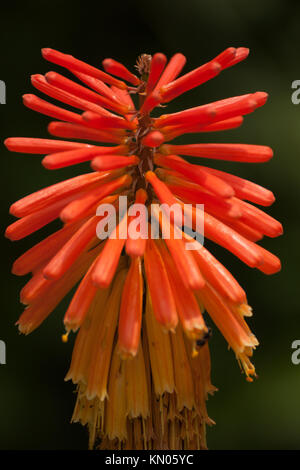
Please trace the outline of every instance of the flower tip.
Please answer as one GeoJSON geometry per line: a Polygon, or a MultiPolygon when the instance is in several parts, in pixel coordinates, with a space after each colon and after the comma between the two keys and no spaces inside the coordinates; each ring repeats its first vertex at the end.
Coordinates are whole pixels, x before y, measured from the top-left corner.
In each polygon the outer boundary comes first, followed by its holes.
{"type": "Polygon", "coordinates": [[[47,72],[44,76],[46,78],[47,82],[51,83],[51,82],[57,75],[57,73],[53,71],[51,71],[47,72]]]}
{"type": "Polygon", "coordinates": [[[45,79],[45,77],[41,74],[32,74],[30,77],[31,82],[34,86],[37,82],[38,84],[41,80],[44,81],[45,79]]]}
{"type": "Polygon", "coordinates": [[[35,95],[33,94],[23,94],[22,97],[23,100],[29,99],[35,97],[35,95]]]}
{"type": "MultiPolygon", "coordinates": [[[[185,333],[189,339],[193,342],[198,342],[198,343],[200,347],[204,345],[210,337],[211,334],[208,328],[204,322],[202,316],[199,322],[193,320],[191,321],[186,323],[185,328],[185,333]]],[[[196,343],[194,349],[193,347],[192,356],[195,357],[198,355],[199,351],[196,346],[196,343]]]]}
{"type": "Polygon", "coordinates": [[[155,173],[154,172],[149,170],[149,171],[146,172],[145,175],[146,180],[150,182],[153,177],[155,177],[155,173]]]}
{"type": "Polygon", "coordinates": [[[21,96],[23,97],[22,98],[24,105],[26,105],[33,101],[35,99],[35,95],[31,94],[25,94],[21,96]]]}
{"type": "Polygon", "coordinates": [[[68,207],[65,207],[61,212],[59,216],[60,220],[65,224],[66,224],[72,221],[72,218],[68,211],[64,210],[68,207]]]}
{"type": "Polygon", "coordinates": [[[282,268],[282,265],[280,259],[278,259],[278,262],[276,267],[274,267],[274,272],[273,272],[274,274],[280,272],[282,268]]]}
{"type": "Polygon", "coordinates": [[[206,284],[205,280],[201,275],[199,276],[195,276],[194,279],[189,279],[189,283],[192,290],[200,290],[204,288],[206,284]]]}
{"type": "Polygon", "coordinates": [[[239,219],[242,215],[241,209],[236,205],[233,204],[231,208],[229,209],[228,214],[231,217],[235,219],[239,219]]]}
{"type": "Polygon", "coordinates": [[[49,267],[49,269],[48,270],[47,267],[43,270],[43,276],[46,280],[51,281],[55,281],[60,279],[61,277],[58,270],[56,271],[49,267]]]}
{"type": "MultiPolygon", "coordinates": [[[[14,203],[10,206],[9,211],[9,213],[14,216],[17,217],[19,217],[18,214],[17,210],[15,209],[16,207],[16,203],[14,203]]],[[[9,227],[6,228],[9,229],[9,227]]]]}
{"type": "Polygon", "coordinates": [[[273,204],[274,203],[276,199],[274,194],[270,191],[270,192],[267,202],[269,206],[273,204]]]}
{"type": "Polygon", "coordinates": [[[43,57],[46,58],[50,55],[53,50],[54,49],[48,48],[42,48],[41,51],[43,57]]]}
{"type": "Polygon", "coordinates": [[[6,139],[5,139],[3,143],[4,143],[5,147],[9,150],[12,151],[12,148],[13,138],[8,138],[6,139]]]}
{"type": "Polygon", "coordinates": [[[25,270],[26,272],[24,272],[24,265],[23,267],[21,262],[21,265],[18,259],[16,259],[11,268],[11,273],[14,275],[18,276],[22,276],[27,273],[26,269],[25,270]]]}
{"type": "Polygon", "coordinates": [[[250,52],[250,49],[245,47],[241,47],[237,49],[242,53],[244,58],[247,58],[250,52]]]}
{"type": "Polygon", "coordinates": [[[90,163],[90,166],[94,171],[98,171],[98,164],[97,159],[93,159],[90,163]]]}
{"type": "Polygon", "coordinates": [[[71,331],[75,334],[78,330],[80,326],[73,318],[65,316],[63,321],[66,331],[67,332],[63,335],[62,336],[62,340],[63,342],[67,342],[68,341],[68,337],[71,331]],[[65,338],[66,340],[63,339],[65,338]]]}
{"type": "Polygon", "coordinates": [[[51,154],[44,157],[44,158],[41,162],[44,167],[45,168],[49,170],[56,169],[57,167],[53,161],[52,155],[51,154]]]}
{"type": "Polygon", "coordinates": [[[4,236],[10,240],[13,240],[12,234],[10,228],[11,227],[7,227],[5,231],[4,236]]]}
{"type": "Polygon", "coordinates": [[[95,271],[92,275],[91,279],[94,286],[99,288],[104,289],[108,288],[110,284],[110,279],[109,281],[106,277],[104,278],[101,276],[96,272],[95,271]]]}
{"type": "Polygon", "coordinates": [[[103,67],[105,70],[106,72],[109,67],[110,69],[111,64],[113,60],[114,59],[109,58],[105,58],[102,62],[103,67]]]}
{"type": "MultiPolygon", "coordinates": [[[[282,267],[281,261],[276,257],[277,259],[274,261],[273,262],[272,268],[266,271],[265,272],[262,268],[262,272],[264,272],[264,274],[271,275],[279,273],[281,271],[282,267]]],[[[262,267],[263,269],[263,266],[262,267]]]]}
{"type": "Polygon", "coordinates": [[[163,134],[159,131],[150,131],[142,140],[142,144],[148,147],[156,148],[163,144],[164,140],[164,138],[163,134]]]}
{"type": "Polygon", "coordinates": [[[85,121],[89,121],[94,118],[95,115],[96,114],[90,111],[86,111],[82,113],[82,117],[85,121]]]}
{"type": "Polygon", "coordinates": [[[227,55],[232,54],[230,55],[235,56],[236,52],[236,48],[234,47],[228,47],[225,51],[229,54],[227,55]]]}
{"type": "Polygon", "coordinates": [[[120,356],[122,360],[129,360],[133,359],[136,355],[137,354],[137,350],[135,349],[125,349],[123,346],[122,348],[119,344],[118,349],[118,351],[120,356]]]}
{"type": "MultiPolygon", "coordinates": [[[[262,148],[262,155],[261,153],[262,158],[261,162],[266,162],[273,158],[274,154],[274,153],[271,147],[266,146],[262,148]]],[[[273,199],[274,197],[273,201],[276,200],[272,192],[273,199]]]]}
{"type": "Polygon", "coordinates": [[[16,327],[17,325],[20,334],[24,334],[26,337],[30,332],[30,328],[29,326],[25,324],[25,325],[20,322],[20,320],[18,320],[15,324],[16,327]]]}
{"type": "MultiPolygon", "coordinates": [[[[278,223],[277,235],[275,236],[279,236],[282,235],[284,231],[283,228],[282,224],[279,222],[278,223]]],[[[279,261],[280,263],[280,260],[279,261]]]]}
{"type": "Polygon", "coordinates": [[[263,106],[266,102],[268,98],[268,93],[264,92],[257,92],[252,95],[256,102],[258,107],[263,106]]]}

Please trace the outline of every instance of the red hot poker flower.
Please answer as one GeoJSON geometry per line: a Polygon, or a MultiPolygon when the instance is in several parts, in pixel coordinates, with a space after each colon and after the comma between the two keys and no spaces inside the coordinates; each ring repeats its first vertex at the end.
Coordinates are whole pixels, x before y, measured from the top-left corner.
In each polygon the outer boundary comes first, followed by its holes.
{"type": "Polygon", "coordinates": [[[207,341],[211,333],[205,321],[208,314],[233,350],[249,382],[256,373],[250,359],[258,343],[244,319],[252,314],[244,291],[226,268],[199,242],[191,239],[183,230],[185,223],[192,231],[197,228],[198,204],[204,204],[203,225],[205,236],[234,254],[249,266],[271,275],[280,270],[280,260],[256,243],[265,236],[275,237],[283,233],[281,224],[251,203],[268,206],[275,202],[272,192],[254,183],[226,172],[186,162],[185,157],[259,163],[268,161],[274,154],[269,147],[256,145],[202,143],[180,146],[169,141],[185,133],[208,133],[236,128],[242,124],[245,116],[266,103],[267,93],[259,92],[233,97],[170,114],[154,118],[149,114],[153,109],[208,81],[247,57],[249,49],[230,47],[201,67],[179,76],[187,60],[181,53],[175,54],[168,63],[164,54],[142,55],[136,65],[138,77],[114,59],[104,59],[103,71],[71,56],[51,49],[41,50],[45,59],[74,73],[73,81],[56,72],[32,76],[32,86],[53,99],[77,110],[72,111],[33,95],[23,95],[25,106],[55,119],[47,128],[53,139],[27,138],[9,138],[4,142],[10,151],[43,155],[42,165],[51,170],[88,162],[94,171],[58,183],[27,196],[11,205],[10,212],[19,219],[7,228],[6,234],[12,241],[23,238],[58,218],[63,222],[62,228],[31,248],[14,262],[13,271],[16,275],[33,274],[21,292],[21,301],[27,306],[17,323],[20,331],[28,335],[43,322],[75,284],[79,284],[65,315],[66,340],[70,330],[77,332],[70,370],[67,375],[79,388],[73,419],[89,426],[90,446],[111,449],[206,449],[205,426],[212,423],[207,414],[205,403],[208,394],[215,390],[210,381],[210,359],[207,341]],[[110,222],[100,209],[109,205],[119,217],[119,223],[105,240],[99,239],[99,223],[106,229],[110,222]],[[158,209],[157,202],[170,209],[176,204],[190,216],[181,223],[177,214],[168,219],[165,212],[158,209]],[[128,222],[138,228],[136,236],[129,230],[128,222]],[[158,236],[150,239],[156,225],[158,236]],[[125,213],[121,206],[126,196],[125,213]],[[166,229],[170,236],[162,237],[166,229]],[[193,251],[187,248],[193,242],[193,251]]]}

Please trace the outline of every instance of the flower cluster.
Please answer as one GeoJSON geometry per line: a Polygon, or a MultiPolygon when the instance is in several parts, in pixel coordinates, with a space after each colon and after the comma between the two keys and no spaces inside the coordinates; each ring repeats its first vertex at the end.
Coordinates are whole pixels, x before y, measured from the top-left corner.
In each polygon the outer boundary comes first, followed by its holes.
{"type": "Polygon", "coordinates": [[[120,196],[127,196],[128,209],[135,203],[143,206],[144,225],[151,223],[147,215],[155,203],[189,207],[189,229],[194,230],[199,203],[204,205],[204,236],[228,250],[249,266],[270,275],[280,269],[280,260],[256,243],[265,236],[276,237],[282,233],[282,225],[255,205],[270,206],[274,200],[272,192],[252,182],[226,172],[187,162],[182,156],[242,162],[266,162],[274,155],[269,147],[259,145],[208,143],[181,145],[170,143],[176,137],[189,133],[208,133],[236,128],[242,124],[244,117],[266,103],[267,93],[257,92],[229,98],[170,114],[166,113],[166,104],[182,94],[204,83],[247,57],[248,49],[230,47],[213,59],[196,69],[179,76],[186,62],[184,55],[177,53],[168,62],[164,54],[142,55],[137,62],[137,76],[112,58],[103,60],[103,71],[71,56],[51,49],[42,49],[44,59],[67,69],[73,80],[55,72],[31,76],[32,84],[39,91],[73,109],[68,110],[32,94],[22,96],[26,107],[55,119],[47,127],[54,139],[9,138],[4,142],[10,151],[45,155],[42,161],[43,167],[53,170],[89,161],[93,170],[38,191],[14,203],[9,211],[19,219],[7,227],[6,236],[12,240],[20,240],[60,217],[63,227],[31,248],[14,262],[13,273],[17,275],[33,274],[21,292],[21,302],[27,306],[18,321],[19,330],[27,335],[38,327],[77,283],[77,288],[65,315],[66,340],[70,331],[78,331],[71,364],[67,377],[77,384],[78,394],[73,419],[89,426],[91,447],[135,449],[205,449],[205,426],[210,423],[205,404],[208,394],[215,390],[210,381],[210,358],[207,340],[211,334],[204,317],[208,314],[224,336],[250,382],[256,373],[250,359],[257,342],[244,319],[251,314],[245,292],[226,268],[200,242],[192,252],[185,247],[191,239],[175,219],[168,220],[164,211],[156,213],[158,224],[168,224],[169,238],[118,236],[129,220],[141,226],[140,216],[125,213],[106,241],[98,240],[96,229],[101,217],[95,212],[100,204],[112,204],[118,213],[120,196]],[[165,112],[158,117],[151,117],[154,107],[165,112]]]}

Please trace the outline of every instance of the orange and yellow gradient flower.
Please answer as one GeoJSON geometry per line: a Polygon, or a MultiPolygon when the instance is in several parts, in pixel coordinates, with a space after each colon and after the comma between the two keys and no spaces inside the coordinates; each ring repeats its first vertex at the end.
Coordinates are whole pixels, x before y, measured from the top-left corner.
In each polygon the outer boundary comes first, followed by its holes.
{"type": "Polygon", "coordinates": [[[54,72],[32,76],[33,86],[50,97],[71,107],[67,110],[31,94],[23,95],[24,105],[54,119],[47,128],[54,139],[9,138],[4,142],[10,151],[46,155],[41,162],[49,170],[90,162],[93,171],[58,183],[27,196],[11,205],[10,213],[19,219],[7,228],[6,235],[11,240],[20,240],[60,217],[63,227],[31,248],[14,262],[13,273],[17,275],[33,274],[21,292],[21,302],[27,306],[17,322],[21,333],[29,334],[41,324],[74,286],[78,285],[64,318],[66,341],[70,331],[77,332],[71,364],[66,378],[77,385],[78,396],[72,420],[89,426],[90,448],[115,449],[206,449],[205,426],[212,423],[206,412],[206,398],[215,390],[210,381],[209,329],[204,316],[209,315],[233,351],[248,381],[256,374],[250,359],[258,342],[244,320],[252,314],[244,291],[225,267],[197,240],[192,251],[185,248],[192,240],[175,218],[167,220],[164,212],[153,211],[161,227],[159,238],[130,235],[127,222],[141,226],[141,213],[145,227],[151,226],[150,212],[158,204],[188,206],[191,231],[196,228],[198,204],[204,204],[203,223],[205,237],[230,251],[249,266],[269,275],[280,270],[280,260],[256,243],[265,236],[276,237],[282,233],[282,225],[255,205],[270,206],[274,200],[272,192],[252,182],[225,172],[188,162],[181,156],[243,162],[266,162],[274,155],[269,147],[259,145],[208,143],[180,145],[169,142],[185,133],[208,133],[236,128],[242,124],[244,117],[266,103],[267,93],[257,92],[225,99],[167,115],[167,103],[187,91],[204,83],[247,57],[248,49],[230,47],[209,62],[179,77],[187,59],[178,52],[168,62],[164,54],[142,55],[137,62],[138,77],[114,59],[103,60],[103,71],[73,57],[51,49],[41,50],[45,59],[66,69],[75,76],[73,80],[54,72]],[[105,215],[97,215],[97,207],[108,203],[120,212],[120,196],[126,196],[127,207],[119,223],[105,241],[98,238],[96,228],[105,215]],[[137,203],[145,210],[135,215],[130,214],[130,207],[137,203]],[[170,237],[162,237],[163,223],[168,225],[170,237]],[[150,116],[155,107],[164,113],[158,117],[150,116]]]}

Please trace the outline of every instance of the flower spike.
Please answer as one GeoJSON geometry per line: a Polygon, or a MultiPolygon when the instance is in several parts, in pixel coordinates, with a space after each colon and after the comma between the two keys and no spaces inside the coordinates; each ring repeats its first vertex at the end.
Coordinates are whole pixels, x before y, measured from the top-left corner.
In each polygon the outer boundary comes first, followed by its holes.
{"type": "Polygon", "coordinates": [[[64,317],[62,341],[66,342],[71,331],[76,332],[72,361],[66,379],[77,385],[77,399],[72,420],[89,426],[89,448],[120,450],[190,450],[207,448],[205,428],[213,423],[206,410],[206,399],[216,390],[210,382],[211,365],[209,347],[211,329],[207,323],[208,315],[233,352],[248,382],[257,376],[251,358],[258,342],[245,320],[253,314],[244,290],[230,272],[202,243],[206,239],[230,252],[248,266],[268,275],[277,273],[281,268],[280,259],[257,243],[267,236],[272,238],[283,234],[282,224],[255,205],[267,208],[276,200],[271,191],[254,182],[201,162],[196,158],[228,162],[265,163],[273,157],[273,150],[266,145],[231,143],[202,143],[202,134],[239,128],[247,116],[266,103],[268,96],[265,92],[253,92],[169,113],[168,103],[184,93],[203,84],[246,58],[250,51],[243,47],[229,47],[213,59],[180,76],[187,59],[179,52],[168,61],[164,53],[142,54],[137,61],[135,73],[114,59],[103,59],[104,71],[66,54],[47,48],[41,51],[45,59],[64,68],[74,76],[70,79],[55,71],[32,75],[31,82],[38,91],[78,111],[68,110],[31,94],[22,96],[25,106],[53,119],[47,126],[52,138],[10,137],[4,141],[8,151],[42,156],[42,165],[50,171],[81,164],[82,174],[41,189],[13,203],[9,212],[18,219],[7,228],[5,235],[11,240],[22,239],[57,219],[61,227],[21,255],[13,264],[12,272],[19,276],[32,275],[20,292],[20,301],[27,306],[17,322],[20,333],[29,334],[40,326],[74,287],[74,292],[64,317]],[[173,138],[192,133],[198,134],[198,143],[174,143],[173,138]],[[157,114],[154,118],[150,112],[156,107],[157,114]]]}

